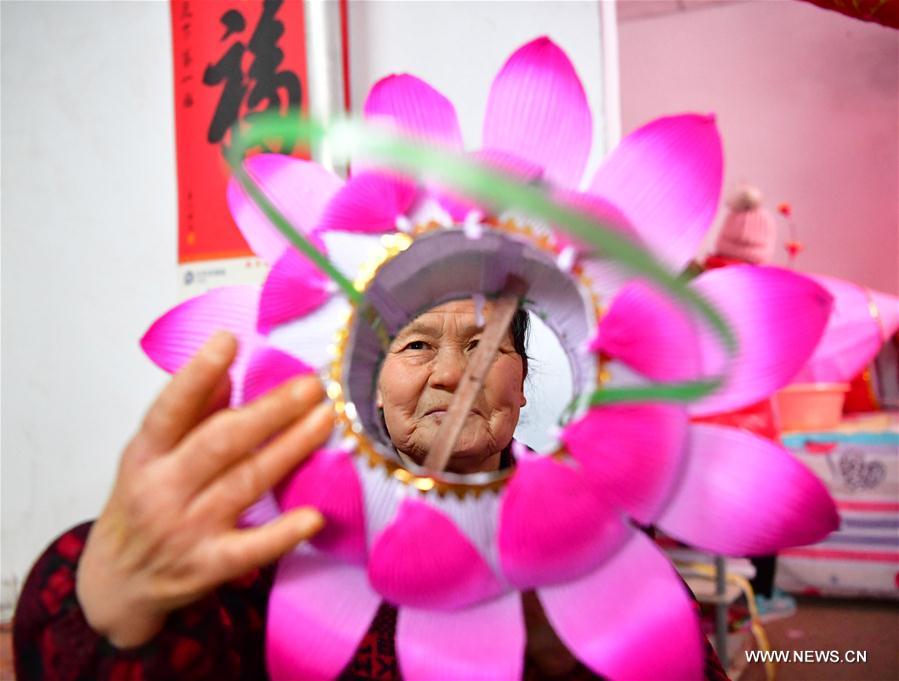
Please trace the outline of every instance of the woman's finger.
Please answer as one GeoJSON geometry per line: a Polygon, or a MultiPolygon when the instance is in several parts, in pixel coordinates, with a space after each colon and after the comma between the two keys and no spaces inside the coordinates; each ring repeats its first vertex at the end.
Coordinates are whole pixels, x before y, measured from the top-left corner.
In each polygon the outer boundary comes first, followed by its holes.
{"type": "Polygon", "coordinates": [[[245,574],[251,570],[272,563],[301,542],[314,536],[324,525],[324,520],[320,512],[310,507],[302,507],[293,510],[264,525],[253,528],[231,531],[221,536],[210,555],[212,563],[212,578],[218,583],[230,580],[245,574]]]}
{"type": "Polygon", "coordinates": [[[240,409],[218,412],[188,434],[176,449],[173,464],[179,466],[178,474],[191,492],[199,491],[220,474],[290,423],[306,414],[324,398],[324,389],[318,378],[307,376],[284,384],[240,409]]]}
{"type": "Polygon", "coordinates": [[[136,449],[142,452],[160,453],[169,451],[200,421],[222,388],[223,381],[227,381],[227,371],[237,352],[237,342],[233,335],[223,330],[212,335],[197,353],[169,382],[148,411],[135,440],[141,446],[136,449]]]}
{"type": "Polygon", "coordinates": [[[191,512],[207,515],[225,516],[228,522],[235,522],[240,514],[326,442],[334,426],[334,412],[330,403],[322,403],[303,418],[292,425],[261,450],[232,466],[201,492],[192,504],[191,512]]]}
{"type": "Polygon", "coordinates": [[[199,417],[197,422],[204,420],[216,412],[228,407],[230,402],[232,386],[229,373],[225,373],[221,378],[207,401],[203,411],[199,417]]]}

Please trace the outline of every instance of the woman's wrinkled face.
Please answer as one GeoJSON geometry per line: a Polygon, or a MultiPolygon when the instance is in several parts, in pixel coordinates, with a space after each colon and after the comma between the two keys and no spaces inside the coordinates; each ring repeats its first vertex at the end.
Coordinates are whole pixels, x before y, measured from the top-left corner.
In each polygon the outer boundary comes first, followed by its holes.
{"type": "MultiPolygon", "coordinates": [[[[469,360],[477,345],[482,331],[477,325],[474,303],[469,299],[445,303],[422,314],[401,331],[391,345],[383,363],[378,383],[378,406],[382,408],[388,432],[395,447],[403,454],[421,465],[430,450],[469,360]]],[[[447,470],[456,473],[471,473],[498,469],[502,450],[509,444],[518,421],[520,409],[526,402],[523,390],[524,371],[522,358],[515,350],[510,332],[503,342],[461,431],[447,470]]],[[[491,309],[489,302],[483,313],[489,317],[491,309]]]]}

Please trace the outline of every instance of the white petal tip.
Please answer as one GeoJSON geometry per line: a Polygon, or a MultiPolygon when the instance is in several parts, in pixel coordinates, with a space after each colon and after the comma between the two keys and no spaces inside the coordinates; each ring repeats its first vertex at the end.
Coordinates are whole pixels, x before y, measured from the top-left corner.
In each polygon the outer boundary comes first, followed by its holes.
{"type": "Polygon", "coordinates": [[[395,226],[398,231],[404,233],[410,233],[413,227],[412,223],[409,218],[404,215],[398,215],[395,220],[395,226]]]}
{"type": "Polygon", "coordinates": [[[482,238],[484,226],[481,223],[483,215],[480,211],[472,210],[465,217],[463,225],[464,232],[467,238],[474,240],[482,238]]]}
{"type": "Polygon", "coordinates": [[[482,212],[476,209],[471,209],[466,215],[464,219],[464,223],[466,226],[472,224],[478,224],[482,222],[484,216],[483,216],[482,212]]]}
{"type": "Polygon", "coordinates": [[[437,209],[435,216],[435,221],[443,227],[452,227],[455,223],[451,215],[444,209],[441,207],[437,209]]]}
{"type": "Polygon", "coordinates": [[[483,226],[478,223],[471,223],[465,222],[463,229],[466,237],[471,240],[479,240],[483,235],[483,226]]]}
{"type": "Polygon", "coordinates": [[[571,271],[577,258],[577,254],[576,249],[572,246],[566,246],[557,257],[556,262],[558,268],[562,271],[567,273],[571,271]]]}

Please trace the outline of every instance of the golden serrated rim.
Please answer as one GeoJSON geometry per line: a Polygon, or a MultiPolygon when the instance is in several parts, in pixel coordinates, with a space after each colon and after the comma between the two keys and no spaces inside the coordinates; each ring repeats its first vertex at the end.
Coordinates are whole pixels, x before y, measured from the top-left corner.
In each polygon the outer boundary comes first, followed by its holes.
{"type": "MultiPolygon", "coordinates": [[[[334,406],[338,425],[344,437],[352,442],[354,455],[364,457],[369,467],[383,469],[387,475],[423,494],[435,493],[442,498],[450,493],[462,499],[469,495],[477,498],[486,491],[498,493],[511,478],[515,471],[514,466],[486,483],[465,483],[443,480],[438,477],[417,475],[379,452],[361,424],[352,412],[355,407],[346,399],[343,383],[343,367],[352,328],[356,320],[357,309],[354,304],[335,337],[332,350],[334,357],[328,372],[327,393],[334,406]]],[[[446,228],[435,221],[412,227],[408,233],[398,232],[381,236],[381,248],[371,261],[362,266],[354,284],[358,291],[364,292],[385,264],[410,247],[418,237],[446,228]]],[[[485,223],[492,229],[524,238],[532,245],[556,257],[561,253],[551,234],[539,232],[530,226],[511,218],[503,221],[490,220],[485,223]]],[[[575,264],[571,272],[579,287],[589,293],[598,324],[605,312],[598,295],[580,265],[575,264]]],[[[607,360],[600,355],[597,365],[597,386],[608,381],[607,360]]],[[[556,458],[568,457],[567,451],[562,446],[548,455],[556,458]]]]}

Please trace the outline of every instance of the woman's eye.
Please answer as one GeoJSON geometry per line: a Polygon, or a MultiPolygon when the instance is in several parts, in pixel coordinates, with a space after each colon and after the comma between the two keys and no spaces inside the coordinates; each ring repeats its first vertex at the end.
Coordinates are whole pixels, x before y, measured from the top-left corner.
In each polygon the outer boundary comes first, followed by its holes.
{"type": "Polygon", "coordinates": [[[468,345],[468,351],[472,351],[477,348],[477,347],[479,343],[479,339],[475,339],[475,340],[470,341],[468,345]]]}
{"type": "Polygon", "coordinates": [[[426,349],[427,345],[424,341],[412,341],[405,345],[403,350],[422,350],[426,349]]]}

